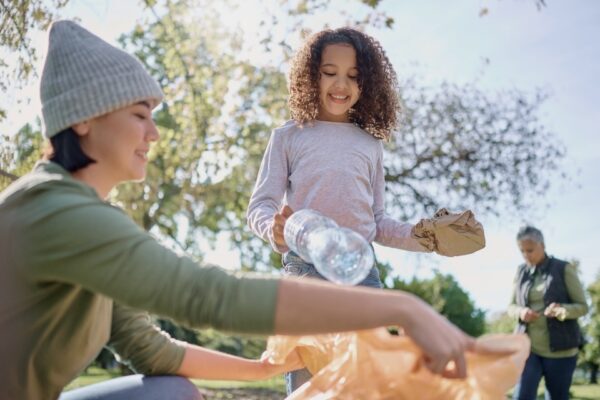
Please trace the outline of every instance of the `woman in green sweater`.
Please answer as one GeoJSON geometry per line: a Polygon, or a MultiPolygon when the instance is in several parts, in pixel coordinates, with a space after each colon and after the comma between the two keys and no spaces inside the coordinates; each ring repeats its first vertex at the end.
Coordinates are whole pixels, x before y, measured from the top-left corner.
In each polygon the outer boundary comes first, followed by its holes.
{"type": "Polygon", "coordinates": [[[64,387],[82,371],[107,344],[142,375],[127,377],[64,394],[64,399],[201,398],[197,391],[185,377],[211,379],[255,379],[298,368],[298,360],[291,358],[285,366],[271,366],[265,362],[239,359],[176,341],[152,325],[147,312],[169,317],[189,327],[211,326],[225,331],[261,334],[314,334],[400,325],[423,351],[425,365],[436,373],[458,378],[466,376],[464,352],[472,347],[474,341],[423,302],[408,293],[343,287],[308,280],[276,279],[263,276],[236,276],[214,266],[200,266],[190,258],[173,253],[140,228],[126,214],[105,201],[110,191],[121,182],[144,179],[148,150],[159,137],[151,112],[162,100],[162,91],[136,58],[110,45],[71,21],[55,22],[50,30],[48,51],[41,79],[41,98],[45,134],[51,142],[51,152],[33,170],[0,193],[0,399],[57,399],[64,387]]]}
{"type": "Polygon", "coordinates": [[[517,235],[518,246],[526,262],[519,266],[515,280],[512,300],[508,313],[518,320],[518,331],[527,333],[531,341],[531,352],[527,360],[519,383],[514,392],[514,399],[523,400],[534,400],[537,396],[537,389],[542,376],[545,378],[546,398],[554,400],[568,399],[570,386],[577,359],[578,348],[581,344],[581,335],[577,319],[586,314],[588,310],[583,289],[574,266],[546,254],[542,232],[534,227],[527,226],[520,229],[517,235]]]}

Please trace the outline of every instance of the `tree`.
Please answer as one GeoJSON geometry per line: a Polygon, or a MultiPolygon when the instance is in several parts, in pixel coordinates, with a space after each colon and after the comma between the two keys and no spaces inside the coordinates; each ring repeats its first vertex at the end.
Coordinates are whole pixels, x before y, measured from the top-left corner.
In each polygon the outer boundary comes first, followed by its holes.
{"type": "Polygon", "coordinates": [[[404,119],[395,141],[389,144],[386,172],[388,204],[392,205],[399,216],[406,218],[422,215],[429,215],[442,206],[454,209],[470,208],[485,214],[505,212],[516,214],[521,210],[529,210],[533,204],[532,198],[545,193],[554,176],[547,171],[556,171],[565,153],[562,145],[538,120],[539,107],[547,97],[541,93],[529,95],[516,90],[493,94],[484,92],[472,84],[460,85],[444,83],[440,87],[427,89],[414,80],[409,80],[403,85],[404,119]]]}
{"type": "MultiPolygon", "coordinates": [[[[288,39],[299,32],[306,34],[306,16],[331,6],[330,0],[301,0],[284,2],[264,16],[258,38],[249,38],[221,23],[229,11],[229,3],[183,0],[145,1],[146,20],[120,39],[121,46],[138,56],[164,89],[167,98],[155,115],[161,135],[151,154],[147,178],[143,184],[121,185],[113,197],[141,226],[163,238],[173,246],[201,259],[200,240],[214,241],[219,233],[226,233],[233,246],[240,249],[242,270],[270,269],[279,264],[279,256],[246,228],[245,212],[270,131],[288,118],[286,80],[280,64],[253,65],[239,56],[240,50],[250,42],[262,45],[268,55],[278,52],[278,62],[285,62],[291,51],[288,39]],[[283,36],[273,36],[275,25],[287,27],[283,36]]],[[[437,88],[425,88],[417,77],[407,77],[400,92],[404,103],[404,122],[394,141],[386,145],[387,157],[386,176],[391,214],[402,219],[429,213],[440,205],[457,208],[477,205],[482,212],[494,209],[496,205],[525,206],[524,195],[542,193],[550,181],[549,175],[538,175],[537,170],[558,170],[558,161],[565,155],[561,145],[538,121],[538,109],[546,97],[541,93],[530,95],[516,91],[494,94],[482,91],[474,84],[460,85],[444,84],[437,88]]],[[[414,291],[459,326],[475,336],[484,332],[484,315],[451,276],[437,273],[431,280],[393,281],[392,288],[414,291]]],[[[28,126],[16,135],[3,141],[0,153],[0,189],[28,169],[39,156],[42,139],[39,129],[28,126]]],[[[392,28],[394,21],[378,8],[380,1],[360,0],[364,5],[364,15],[347,16],[362,26],[392,28]]],[[[199,343],[234,351],[244,339],[211,336],[207,338],[197,336],[199,343]]],[[[174,335],[189,338],[190,332],[171,325],[174,335]]]]}
{"type": "Polygon", "coordinates": [[[600,363],[600,277],[600,272],[595,281],[590,284],[587,289],[590,299],[591,304],[589,321],[585,327],[585,332],[586,342],[584,346],[583,351],[580,357],[582,359],[583,363],[590,372],[590,383],[597,383],[597,376],[600,363]]]}
{"type": "MultiPolygon", "coordinates": [[[[285,76],[278,68],[254,66],[235,58],[235,54],[242,46],[240,37],[221,26],[206,26],[208,21],[218,20],[218,11],[205,4],[202,10],[203,30],[196,29],[200,24],[187,16],[189,7],[186,1],[167,2],[167,10],[149,28],[139,29],[122,39],[127,48],[136,51],[165,88],[167,102],[157,116],[163,136],[152,165],[149,178],[143,188],[120,190],[118,199],[124,204],[133,205],[131,214],[147,228],[155,227],[189,251],[194,249],[198,235],[214,239],[216,232],[228,232],[230,240],[242,253],[242,269],[251,269],[260,262],[267,265],[278,261],[264,244],[250,233],[245,224],[245,210],[270,130],[287,119],[285,76]],[[224,98],[238,98],[237,104],[225,103],[224,98]]],[[[562,146],[538,121],[538,111],[546,96],[541,93],[530,95],[516,91],[493,94],[481,91],[473,84],[459,85],[443,84],[439,88],[425,89],[417,77],[403,82],[401,95],[404,103],[404,121],[394,141],[388,144],[386,175],[388,200],[392,214],[400,218],[428,215],[441,206],[458,209],[472,207],[481,212],[493,212],[499,209],[527,210],[527,199],[544,192],[553,177],[548,171],[557,170],[564,153],[562,146]]],[[[287,11],[297,16],[303,9],[299,1],[300,6],[287,11]]]]}
{"type": "Polygon", "coordinates": [[[474,336],[478,336],[484,333],[485,329],[485,312],[476,307],[469,295],[465,292],[451,275],[445,275],[435,270],[433,278],[427,279],[419,279],[414,277],[409,281],[404,281],[398,278],[394,278],[391,289],[407,291],[419,297],[428,303],[437,311],[448,318],[452,322],[467,333],[474,336]]]}
{"type": "MultiPolygon", "coordinates": [[[[153,16],[150,22],[121,38],[122,45],[139,56],[165,89],[166,101],[156,115],[162,138],[152,153],[148,176],[144,184],[120,186],[114,199],[124,207],[141,226],[162,236],[178,247],[201,258],[198,237],[214,242],[217,233],[225,234],[242,255],[242,269],[254,269],[258,265],[269,266],[279,262],[267,246],[246,228],[245,211],[270,130],[287,119],[285,75],[278,66],[252,65],[236,55],[248,40],[235,30],[217,22],[228,12],[227,5],[186,0],[155,2],[148,0],[145,5],[153,16]]],[[[428,215],[441,206],[457,209],[469,207],[481,212],[509,209],[527,211],[527,200],[545,191],[564,154],[563,146],[538,122],[538,109],[546,97],[540,93],[529,95],[516,91],[494,94],[481,91],[475,84],[459,85],[444,84],[437,88],[424,88],[417,76],[403,81],[401,95],[405,104],[403,123],[394,141],[387,144],[386,177],[389,212],[402,219],[428,215]]],[[[301,30],[304,16],[329,6],[330,2],[311,0],[282,2],[282,11],[275,10],[265,18],[260,42],[273,51],[273,45],[286,49],[287,37],[301,30]],[[280,40],[272,36],[273,25],[288,23],[291,17],[293,32],[287,31],[280,40]]],[[[393,27],[393,19],[381,16],[377,1],[362,1],[365,5],[365,17],[355,16],[355,22],[393,27]]]]}
{"type": "Polygon", "coordinates": [[[505,312],[499,312],[490,316],[488,320],[486,320],[486,333],[504,333],[508,334],[513,332],[516,326],[516,320],[505,312]]]}
{"type": "Polygon", "coordinates": [[[32,168],[35,163],[41,157],[43,139],[39,128],[40,122],[39,120],[34,124],[26,124],[16,135],[10,136],[0,136],[0,191],[2,190],[12,182],[32,168]]]}
{"type": "MultiPolygon", "coordinates": [[[[23,87],[35,73],[34,66],[38,59],[37,49],[31,44],[31,31],[47,29],[51,22],[57,18],[57,14],[70,0],[30,0],[26,1],[10,0],[0,0],[0,55],[0,90],[5,93],[9,86],[17,89],[23,87]],[[5,54],[10,54],[14,64],[6,62],[5,54]]],[[[6,117],[6,111],[0,108],[0,121],[6,117]]]]}

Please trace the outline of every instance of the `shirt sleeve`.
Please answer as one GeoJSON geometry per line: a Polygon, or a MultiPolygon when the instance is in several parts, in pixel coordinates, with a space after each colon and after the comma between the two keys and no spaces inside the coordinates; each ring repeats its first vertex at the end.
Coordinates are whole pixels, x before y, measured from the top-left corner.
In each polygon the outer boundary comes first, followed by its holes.
{"type": "Polygon", "coordinates": [[[570,264],[565,267],[564,273],[565,283],[571,303],[563,304],[560,305],[565,309],[564,319],[576,319],[585,315],[588,311],[588,306],[585,297],[585,293],[577,273],[576,267],[570,264]]]}
{"type": "MultiPolygon", "coordinates": [[[[519,320],[522,310],[526,308],[521,306],[517,305],[516,296],[516,289],[518,284],[517,281],[517,276],[513,281],[513,285],[510,303],[507,309],[507,313],[510,317],[516,319],[514,320],[519,320]]],[[[517,275],[518,277],[518,272],[517,275]]]]}
{"type": "Polygon", "coordinates": [[[264,240],[269,242],[274,250],[279,253],[283,253],[289,250],[287,247],[281,248],[276,245],[271,228],[273,221],[274,214],[278,211],[282,203],[283,198],[288,185],[289,167],[287,154],[284,143],[284,136],[282,132],[278,130],[274,130],[271,136],[261,163],[256,183],[247,210],[247,221],[250,228],[253,232],[264,240]]]}
{"type": "Polygon", "coordinates": [[[373,210],[376,226],[376,231],[375,242],[385,246],[411,251],[420,252],[431,252],[419,243],[416,239],[411,236],[411,232],[413,224],[399,221],[386,215],[384,203],[385,201],[385,181],[383,163],[383,148],[380,144],[378,152],[373,185],[373,193],[374,199],[373,206],[373,210]]]}
{"type": "Polygon", "coordinates": [[[123,305],[171,318],[189,327],[211,326],[222,330],[253,333],[273,333],[278,280],[262,276],[252,276],[239,277],[214,266],[201,266],[188,257],[177,254],[161,245],[155,238],[140,228],[122,211],[98,200],[94,202],[73,201],[73,196],[53,199],[53,203],[61,205],[55,211],[41,213],[41,217],[31,220],[24,228],[24,240],[21,246],[26,267],[24,272],[30,280],[40,284],[47,282],[62,282],[80,286],[91,291],[104,295],[123,305]]]}
{"type": "Polygon", "coordinates": [[[117,353],[121,361],[132,367],[136,372],[148,375],[175,375],[179,369],[185,353],[185,343],[172,338],[166,333],[153,324],[150,317],[147,313],[119,305],[114,302],[111,329],[111,336],[107,346],[117,353]]]}

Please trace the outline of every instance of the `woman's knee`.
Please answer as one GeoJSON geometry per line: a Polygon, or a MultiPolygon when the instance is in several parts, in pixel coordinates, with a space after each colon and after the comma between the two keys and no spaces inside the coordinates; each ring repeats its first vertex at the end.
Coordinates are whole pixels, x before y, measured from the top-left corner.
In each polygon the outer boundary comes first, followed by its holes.
{"type": "Polygon", "coordinates": [[[174,400],[204,400],[198,388],[189,379],[178,376],[145,376],[137,374],[116,378],[63,393],[59,399],[64,400],[146,400],[161,400],[165,399],[174,400]]]}
{"type": "Polygon", "coordinates": [[[167,387],[162,389],[167,389],[170,394],[169,398],[179,400],[204,400],[204,398],[197,387],[188,379],[183,377],[179,377],[173,376],[168,381],[167,387]]]}

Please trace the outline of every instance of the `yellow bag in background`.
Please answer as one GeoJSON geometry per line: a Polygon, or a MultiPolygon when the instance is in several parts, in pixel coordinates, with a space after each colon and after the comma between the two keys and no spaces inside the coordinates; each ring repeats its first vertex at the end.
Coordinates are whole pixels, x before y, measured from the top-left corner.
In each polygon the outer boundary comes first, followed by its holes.
{"type": "Polygon", "coordinates": [[[445,378],[432,374],[423,364],[421,350],[406,336],[393,336],[384,328],[340,334],[295,337],[281,336],[269,337],[266,351],[272,363],[282,363],[290,352],[296,349],[307,367],[313,375],[312,379],[289,396],[286,400],[301,399],[357,399],[380,400],[387,399],[426,400],[438,400],[460,399],[464,400],[505,399],[505,393],[517,383],[530,349],[530,343],[526,335],[487,335],[477,339],[475,350],[466,354],[468,377],[462,380],[445,378]]]}

